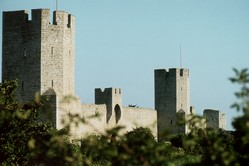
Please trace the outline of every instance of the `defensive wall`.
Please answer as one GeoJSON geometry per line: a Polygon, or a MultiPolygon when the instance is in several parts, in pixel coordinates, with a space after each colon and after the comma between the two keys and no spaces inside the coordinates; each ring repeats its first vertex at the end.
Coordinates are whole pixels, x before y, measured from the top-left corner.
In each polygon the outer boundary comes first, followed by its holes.
{"type": "Polygon", "coordinates": [[[103,90],[96,88],[95,91],[95,104],[81,104],[81,109],[79,113],[78,111],[80,117],[85,119],[85,124],[77,126],[73,125],[72,128],[73,129],[71,134],[75,138],[80,138],[81,136],[85,136],[91,134],[103,134],[108,129],[110,129],[116,126],[122,126],[125,128],[121,132],[121,134],[134,129],[138,127],[146,127],[150,128],[155,137],[157,137],[157,114],[156,110],[143,108],[127,107],[122,107],[122,93],[120,88],[107,88],[103,90]]]}
{"type": "MultiPolygon", "coordinates": [[[[151,109],[128,107],[124,107],[122,103],[122,90],[118,88],[95,89],[95,104],[81,104],[80,98],[75,95],[74,69],[75,63],[75,17],[67,12],[61,11],[54,11],[52,18],[49,9],[33,9],[30,21],[28,12],[23,10],[3,12],[3,30],[2,73],[2,80],[8,80],[19,79],[19,87],[17,91],[17,99],[22,102],[31,101],[36,93],[49,97],[49,102],[41,110],[41,120],[52,122],[57,129],[62,129],[72,120],[76,120],[76,114],[86,122],[83,124],[70,124],[72,138],[79,138],[88,134],[95,134],[104,133],[106,129],[119,125],[127,127],[122,132],[129,131],[137,127],[147,127],[151,129],[154,135],[159,137],[167,130],[174,134],[181,133],[188,133],[188,125],[176,126],[177,119],[180,114],[185,120],[188,115],[192,115],[196,112],[194,107],[190,106],[190,102],[189,69],[175,68],[167,69],[158,69],[154,71],[155,85],[155,109],[151,109]],[[98,114],[98,118],[91,118],[98,114]]],[[[204,111],[205,116],[210,119],[207,126],[211,126],[221,128],[225,128],[225,115],[212,111],[204,111]]]]}

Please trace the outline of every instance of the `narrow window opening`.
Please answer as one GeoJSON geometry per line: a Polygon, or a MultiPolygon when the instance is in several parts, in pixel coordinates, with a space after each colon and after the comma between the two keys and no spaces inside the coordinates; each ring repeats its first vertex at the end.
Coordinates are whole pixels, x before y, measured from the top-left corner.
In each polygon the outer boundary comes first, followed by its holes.
{"type": "Polygon", "coordinates": [[[53,81],[52,79],[51,86],[53,87],[54,84],[53,81]]]}
{"type": "Polygon", "coordinates": [[[55,48],[51,47],[51,55],[53,55],[54,50],[53,49],[55,48]]]}
{"type": "Polygon", "coordinates": [[[69,49],[69,56],[71,56],[71,53],[69,49]]]}
{"type": "Polygon", "coordinates": [[[24,90],[24,82],[22,80],[21,88],[22,86],[22,90],[24,90]]]}
{"type": "Polygon", "coordinates": [[[121,109],[119,105],[117,104],[114,109],[115,113],[116,125],[118,123],[121,118],[121,109]]]}
{"type": "Polygon", "coordinates": [[[68,18],[68,22],[67,27],[70,28],[71,26],[71,15],[69,13],[68,18]]]}
{"type": "Polygon", "coordinates": [[[121,89],[119,89],[119,94],[121,94],[121,89]]]}
{"type": "Polygon", "coordinates": [[[180,69],[180,76],[182,77],[184,73],[183,74],[184,70],[182,69],[180,69]]]}
{"type": "Polygon", "coordinates": [[[171,122],[171,126],[173,122],[172,123],[172,118],[170,124],[171,122]]]}
{"type": "Polygon", "coordinates": [[[26,52],[27,54],[26,49],[27,48],[24,48],[24,52],[23,56],[26,57],[26,52]]]}

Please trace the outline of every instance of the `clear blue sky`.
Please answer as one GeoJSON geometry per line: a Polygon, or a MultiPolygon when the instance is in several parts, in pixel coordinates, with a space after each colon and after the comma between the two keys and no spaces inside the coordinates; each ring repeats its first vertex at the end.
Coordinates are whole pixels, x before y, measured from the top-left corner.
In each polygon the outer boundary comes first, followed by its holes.
{"type": "MultiPolygon", "coordinates": [[[[236,111],[230,108],[230,105],[237,100],[232,94],[239,88],[229,82],[228,78],[233,75],[232,67],[241,68],[248,67],[249,59],[249,0],[243,0],[126,0],[59,0],[59,9],[66,11],[76,16],[76,70],[75,74],[76,82],[76,94],[81,97],[82,103],[94,103],[94,88],[119,87],[123,89],[123,105],[136,104],[142,107],[147,107],[154,108],[154,69],[163,68],[179,67],[180,63],[179,56],[179,48],[180,42],[182,47],[183,67],[190,69],[191,105],[196,106],[197,113],[201,115],[204,108],[218,109],[224,111],[227,117],[227,128],[232,129],[230,124],[233,117],[237,115],[236,111]]],[[[0,0],[0,8],[1,14],[0,21],[2,25],[2,11],[17,10],[30,10],[36,8],[50,8],[52,13],[55,8],[55,0],[0,0]]],[[[2,40],[2,32],[0,35],[0,43],[2,40]]]]}

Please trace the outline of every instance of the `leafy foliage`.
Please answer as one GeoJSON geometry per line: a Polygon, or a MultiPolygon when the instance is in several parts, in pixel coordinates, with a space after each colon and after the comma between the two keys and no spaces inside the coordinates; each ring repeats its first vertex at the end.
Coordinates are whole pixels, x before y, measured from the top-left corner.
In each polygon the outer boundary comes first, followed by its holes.
{"type": "Polygon", "coordinates": [[[235,129],[236,129],[235,134],[235,141],[234,148],[237,154],[237,158],[240,164],[244,164],[249,162],[249,150],[248,152],[249,146],[249,89],[248,85],[249,81],[249,76],[248,69],[243,69],[240,71],[234,69],[235,74],[235,78],[230,78],[231,81],[240,85],[241,87],[240,91],[236,92],[235,91],[235,96],[240,100],[231,106],[234,107],[239,111],[243,111],[243,115],[234,119],[233,123],[232,123],[235,129]]]}
{"type": "MultiPolygon", "coordinates": [[[[237,70],[234,68],[235,76],[229,79],[234,83],[239,84],[241,88],[235,95],[239,101],[232,105],[236,110],[244,112],[242,116],[238,117],[233,120],[233,125],[236,130],[232,132],[222,130],[204,129],[205,120],[197,116],[192,116],[186,119],[191,132],[186,135],[177,135],[170,138],[170,142],[158,142],[149,129],[139,127],[120,136],[120,132],[123,127],[119,126],[109,130],[104,134],[100,135],[91,135],[81,140],[80,144],[72,144],[68,138],[69,127],[63,130],[57,131],[51,124],[47,123],[39,122],[39,112],[43,107],[48,99],[37,94],[34,100],[27,103],[22,103],[15,101],[15,93],[17,86],[17,81],[3,82],[0,86],[0,162],[1,165],[85,165],[83,166],[100,165],[141,165],[145,166],[154,165],[246,165],[249,161],[249,91],[248,87],[249,79],[248,69],[237,70]]],[[[69,119],[71,123],[87,123],[87,119],[81,119],[79,115],[70,115],[69,119]]],[[[67,98],[66,102],[71,98],[67,98]]]]}
{"type": "Polygon", "coordinates": [[[23,104],[15,101],[15,93],[17,86],[17,82],[16,80],[7,82],[0,84],[0,132],[1,130],[0,137],[0,161],[1,165],[28,165],[43,164],[45,165],[50,164],[61,165],[65,163],[74,163],[79,160],[79,156],[75,154],[74,146],[62,135],[53,128],[51,124],[47,123],[43,123],[38,121],[38,110],[44,103],[48,99],[39,97],[29,103],[25,103],[23,104]]]}

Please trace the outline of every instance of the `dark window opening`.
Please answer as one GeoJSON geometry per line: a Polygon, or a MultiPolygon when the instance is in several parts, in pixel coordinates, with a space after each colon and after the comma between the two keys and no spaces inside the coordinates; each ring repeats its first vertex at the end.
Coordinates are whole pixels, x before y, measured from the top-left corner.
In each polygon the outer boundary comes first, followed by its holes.
{"type": "Polygon", "coordinates": [[[26,57],[26,54],[27,52],[25,47],[24,50],[23,56],[26,57]]]}
{"type": "Polygon", "coordinates": [[[172,123],[172,118],[170,124],[171,122],[171,126],[173,122],[172,123]]]}
{"type": "Polygon", "coordinates": [[[51,86],[53,87],[54,84],[53,81],[52,79],[51,86]]]}
{"type": "Polygon", "coordinates": [[[68,22],[67,27],[70,28],[71,26],[71,15],[69,13],[68,18],[68,22]]]}
{"type": "Polygon", "coordinates": [[[182,69],[180,69],[180,75],[182,78],[184,70],[182,69]]]}
{"type": "Polygon", "coordinates": [[[116,125],[118,123],[121,117],[121,109],[119,105],[117,104],[114,109],[115,113],[116,125]]]}
{"type": "Polygon", "coordinates": [[[54,50],[53,49],[55,48],[51,47],[51,55],[53,55],[54,50]]]}
{"type": "Polygon", "coordinates": [[[24,82],[22,80],[22,85],[21,86],[23,91],[24,89],[24,82]]]}

